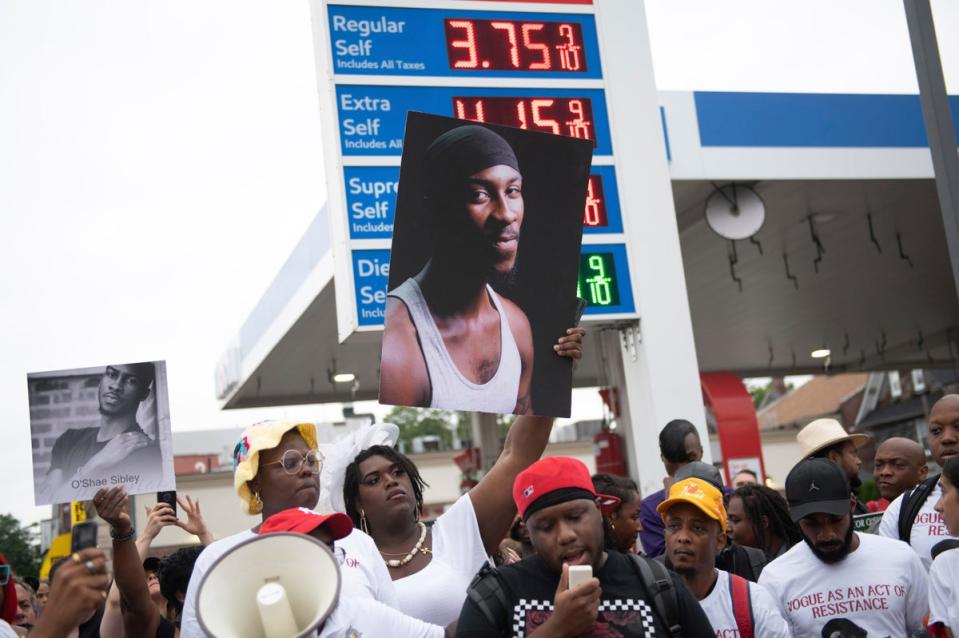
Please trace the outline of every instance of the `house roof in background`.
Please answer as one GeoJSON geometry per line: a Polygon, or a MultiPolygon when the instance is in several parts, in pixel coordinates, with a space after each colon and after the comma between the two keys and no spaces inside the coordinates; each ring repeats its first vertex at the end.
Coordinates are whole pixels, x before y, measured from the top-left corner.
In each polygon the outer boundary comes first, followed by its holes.
{"type": "Polygon", "coordinates": [[[758,412],[757,417],[761,431],[780,429],[795,425],[802,425],[814,419],[837,413],[841,404],[863,388],[868,378],[868,373],[854,373],[829,376],[815,376],[806,383],[776,400],[758,412]]]}

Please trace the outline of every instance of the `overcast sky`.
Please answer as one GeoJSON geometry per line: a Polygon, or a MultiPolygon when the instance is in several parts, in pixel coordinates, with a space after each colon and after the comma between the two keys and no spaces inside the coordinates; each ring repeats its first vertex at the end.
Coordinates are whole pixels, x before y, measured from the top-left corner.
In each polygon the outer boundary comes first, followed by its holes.
{"type": "MultiPolygon", "coordinates": [[[[5,471],[0,509],[26,520],[48,512],[33,507],[26,372],[161,358],[168,361],[174,430],[247,425],[254,417],[243,412],[219,412],[213,393],[213,369],[220,355],[325,199],[308,2],[92,0],[0,0],[0,308],[0,465],[5,471]]],[[[847,92],[916,92],[916,83],[900,0],[805,0],[801,2],[647,0],[657,85],[664,90],[702,89],[847,92]]],[[[934,3],[940,33],[959,33],[959,7],[944,0],[934,3]]],[[[959,72],[959,37],[940,42],[952,87],[959,72]]],[[[308,410],[317,419],[335,417],[335,410],[308,410]]]]}

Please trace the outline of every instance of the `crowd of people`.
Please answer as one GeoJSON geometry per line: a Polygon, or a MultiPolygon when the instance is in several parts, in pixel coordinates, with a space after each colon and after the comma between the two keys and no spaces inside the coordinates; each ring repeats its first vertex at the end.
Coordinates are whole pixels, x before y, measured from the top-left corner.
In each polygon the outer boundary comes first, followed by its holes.
{"type": "MultiPolygon", "coordinates": [[[[200,637],[214,635],[199,598],[203,582],[226,553],[265,535],[279,532],[307,534],[329,549],[339,565],[338,599],[317,631],[319,636],[615,636],[768,637],[955,636],[959,627],[959,395],[946,395],[930,409],[927,446],[940,473],[931,474],[923,446],[907,439],[890,439],[877,446],[874,475],[882,498],[864,504],[858,497],[861,437],[828,418],[808,424],[797,436],[803,455],[785,478],[784,494],[762,483],[754,472],[738,472],[727,487],[718,469],[702,461],[702,445],[695,427],[685,420],[670,421],[660,432],[659,446],[667,473],[663,490],[643,497],[634,480],[590,471],[578,459],[542,456],[553,424],[549,418],[521,415],[511,426],[501,455],[488,473],[433,522],[421,520],[425,483],[413,460],[394,449],[395,429],[373,427],[331,447],[319,446],[313,424],[273,420],[248,427],[234,449],[234,487],[244,512],[259,517],[251,528],[215,541],[195,500],[178,495],[180,516],[165,502],[146,510],[146,527],[136,533],[124,487],[102,488],[92,500],[98,514],[110,527],[112,555],[91,547],[58,561],[43,584],[20,577],[0,555],[0,636],[200,637]],[[201,544],[158,559],[150,557],[151,542],[167,526],[178,526],[199,537],[201,544]],[[867,530],[860,513],[882,511],[880,523],[867,530]]],[[[563,339],[568,356],[578,358],[581,332],[563,339]]]]}

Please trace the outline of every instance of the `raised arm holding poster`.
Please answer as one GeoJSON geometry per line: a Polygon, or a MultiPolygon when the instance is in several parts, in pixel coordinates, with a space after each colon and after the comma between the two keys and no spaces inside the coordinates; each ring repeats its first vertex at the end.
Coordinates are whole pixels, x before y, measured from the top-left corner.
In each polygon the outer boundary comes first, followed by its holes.
{"type": "Polygon", "coordinates": [[[27,374],[31,414],[35,499],[37,505],[88,500],[102,487],[124,485],[127,491],[134,494],[175,489],[165,362],[120,363],[99,367],[27,374]]]}
{"type": "Polygon", "coordinates": [[[592,149],[590,141],[411,112],[408,116],[397,201],[381,362],[380,402],[390,404],[488,412],[569,416],[571,380],[571,363],[555,354],[552,345],[576,319],[576,283],[582,233],[582,221],[592,149]]]}

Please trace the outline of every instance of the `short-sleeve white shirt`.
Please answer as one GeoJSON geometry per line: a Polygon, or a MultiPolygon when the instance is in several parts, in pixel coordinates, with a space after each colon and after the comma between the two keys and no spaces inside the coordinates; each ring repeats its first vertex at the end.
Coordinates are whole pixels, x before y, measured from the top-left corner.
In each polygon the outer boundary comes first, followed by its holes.
{"type": "MultiPolygon", "coordinates": [[[[717,638],[738,637],[740,634],[733,609],[732,596],[729,585],[730,574],[722,570],[717,570],[717,580],[711,592],[699,602],[708,618],[717,638]]],[[[789,628],[776,603],[766,589],[759,584],[749,582],[748,587],[754,625],[754,635],[764,638],[790,638],[789,628]]]]}
{"type": "MultiPolygon", "coordinates": [[[[922,506],[918,513],[910,534],[909,544],[919,556],[926,570],[930,568],[932,561],[931,549],[942,540],[955,537],[950,536],[940,513],[936,512],[934,508],[942,493],[941,485],[937,483],[922,506]]],[[[899,540],[898,524],[903,495],[899,495],[888,507],[883,514],[879,527],[879,535],[899,540]]]]}
{"type": "Polygon", "coordinates": [[[941,553],[932,563],[929,575],[929,605],[930,609],[929,624],[941,622],[952,630],[954,635],[959,635],[959,547],[941,553]]]}
{"type": "Polygon", "coordinates": [[[907,636],[912,630],[921,629],[928,609],[927,575],[917,555],[903,542],[861,532],[858,548],[838,563],[825,563],[816,557],[805,542],[800,542],[764,568],[759,581],[775,599],[794,636],[819,638],[825,625],[831,621],[852,623],[864,630],[871,636],[907,636]]]}
{"type": "Polygon", "coordinates": [[[380,636],[394,638],[443,638],[445,632],[443,628],[436,625],[432,625],[406,615],[398,610],[368,598],[348,599],[341,596],[339,603],[325,623],[319,634],[319,638],[376,637],[380,636]]]}
{"type": "MultiPolygon", "coordinates": [[[[335,542],[335,546],[343,550],[340,560],[341,580],[340,600],[370,598],[375,599],[395,608],[397,602],[395,589],[372,539],[361,531],[354,529],[351,534],[335,542]]],[[[198,588],[206,573],[216,560],[238,544],[257,535],[250,530],[245,530],[215,542],[206,547],[198,557],[186,592],[181,620],[181,638],[199,638],[207,636],[201,627],[196,612],[196,603],[198,588]]]]}

